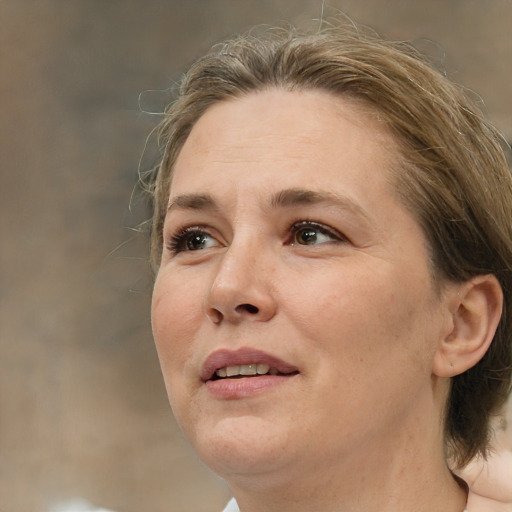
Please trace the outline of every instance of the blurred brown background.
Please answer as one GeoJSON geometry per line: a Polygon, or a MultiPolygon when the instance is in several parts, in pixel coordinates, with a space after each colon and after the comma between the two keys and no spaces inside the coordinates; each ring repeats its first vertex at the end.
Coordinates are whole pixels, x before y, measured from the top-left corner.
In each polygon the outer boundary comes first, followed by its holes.
{"type": "MultiPolygon", "coordinates": [[[[81,497],[99,506],[122,512],[213,512],[221,510],[228,494],[223,484],[201,466],[177,430],[168,407],[151,338],[149,316],[151,280],[146,259],[145,239],[131,229],[148,216],[143,200],[132,196],[140,157],[143,170],[155,162],[151,148],[144,153],[145,138],[159,118],[155,115],[170,98],[163,91],[178,79],[185,66],[219,40],[255,25],[287,21],[301,25],[322,15],[322,0],[0,0],[0,153],[1,157],[0,194],[0,507],[3,512],[53,512],[65,501],[81,497]]],[[[445,65],[452,77],[482,95],[489,117],[512,140],[512,0],[329,0],[324,15],[334,15],[338,9],[392,38],[411,39],[445,65]]]]}

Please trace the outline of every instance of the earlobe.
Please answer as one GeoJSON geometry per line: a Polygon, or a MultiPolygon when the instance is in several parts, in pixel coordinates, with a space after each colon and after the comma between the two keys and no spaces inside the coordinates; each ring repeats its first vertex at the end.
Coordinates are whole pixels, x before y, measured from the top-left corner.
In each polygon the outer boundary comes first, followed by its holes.
{"type": "Polygon", "coordinates": [[[477,364],[487,351],[492,341],[501,317],[503,304],[503,294],[501,286],[493,274],[478,276],[457,286],[453,291],[452,304],[452,329],[445,338],[441,340],[434,358],[433,373],[440,377],[452,377],[462,373],[477,364]]]}

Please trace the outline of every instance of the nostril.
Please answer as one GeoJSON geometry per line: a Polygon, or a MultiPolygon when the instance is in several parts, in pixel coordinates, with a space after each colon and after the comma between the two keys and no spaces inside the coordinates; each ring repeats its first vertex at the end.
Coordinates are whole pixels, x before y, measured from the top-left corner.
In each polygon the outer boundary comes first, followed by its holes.
{"type": "Polygon", "coordinates": [[[251,314],[257,314],[259,311],[258,307],[255,306],[251,304],[242,304],[236,307],[236,311],[239,313],[246,311],[251,314]]]}
{"type": "Polygon", "coordinates": [[[215,324],[220,324],[223,318],[223,314],[218,310],[214,308],[210,308],[209,310],[208,308],[207,314],[208,318],[215,324]]]}

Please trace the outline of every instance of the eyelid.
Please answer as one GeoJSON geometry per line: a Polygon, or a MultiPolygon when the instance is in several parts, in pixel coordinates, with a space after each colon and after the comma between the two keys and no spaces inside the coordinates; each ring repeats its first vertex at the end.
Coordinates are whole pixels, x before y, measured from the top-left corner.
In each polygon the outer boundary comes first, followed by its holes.
{"type": "MultiPolygon", "coordinates": [[[[329,226],[319,222],[310,220],[300,220],[292,223],[288,231],[290,239],[295,233],[299,229],[305,227],[312,227],[325,234],[332,237],[334,241],[349,241],[348,237],[343,234],[337,230],[329,226]]],[[[295,243],[291,242],[292,246],[295,243]]]]}
{"type": "Polygon", "coordinates": [[[164,234],[164,244],[165,246],[172,256],[174,256],[183,252],[196,252],[185,249],[180,249],[180,243],[183,242],[187,235],[196,234],[205,235],[215,240],[220,244],[219,237],[212,234],[211,230],[208,226],[192,224],[194,225],[182,226],[172,231],[166,237],[164,234]]]}

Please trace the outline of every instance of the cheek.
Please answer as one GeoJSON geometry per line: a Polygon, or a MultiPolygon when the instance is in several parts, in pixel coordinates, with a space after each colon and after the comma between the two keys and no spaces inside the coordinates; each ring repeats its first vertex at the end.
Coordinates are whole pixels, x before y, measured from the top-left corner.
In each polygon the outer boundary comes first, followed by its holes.
{"type": "Polygon", "coordinates": [[[410,341],[417,332],[415,319],[425,314],[420,297],[414,296],[410,287],[401,282],[399,277],[391,275],[386,270],[367,272],[354,266],[339,272],[330,272],[324,276],[317,274],[311,282],[306,279],[301,279],[299,287],[282,302],[287,305],[288,314],[294,316],[294,324],[305,337],[315,344],[315,351],[327,352],[332,357],[347,363],[358,363],[359,369],[362,362],[385,363],[384,359],[390,359],[395,351],[399,357],[404,357],[404,346],[408,352],[412,349],[410,341]],[[332,275],[340,275],[338,279],[333,279],[332,275]]]}
{"type": "Polygon", "coordinates": [[[172,275],[168,276],[159,276],[156,280],[153,293],[151,314],[153,334],[159,358],[166,380],[171,378],[174,370],[183,368],[184,362],[188,360],[188,355],[191,351],[195,332],[194,327],[199,325],[202,314],[201,301],[199,297],[200,291],[191,282],[185,287],[182,281],[178,282],[172,275]]]}
{"type": "Polygon", "coordinates": [[[172,410],[179,425],[185,430],[190,420],[192,395],[194,389],[186,377],[193,359],[196,334],[202,314],[201,302],[198,298],[199,291],[188,282],[186,287],[181,280],[176,279],[176,275],[169,273],[170,275],[157,277],[154,288],[151,312],[153,334],[167,393],[172,410]]]}

